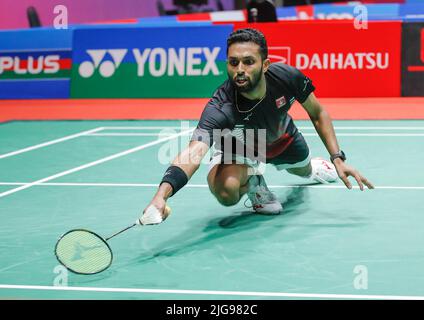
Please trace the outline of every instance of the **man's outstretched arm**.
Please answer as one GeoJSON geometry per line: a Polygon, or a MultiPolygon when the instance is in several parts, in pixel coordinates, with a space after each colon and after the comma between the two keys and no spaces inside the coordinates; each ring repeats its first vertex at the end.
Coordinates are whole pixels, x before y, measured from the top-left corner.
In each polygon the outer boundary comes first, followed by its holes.
{"type": "MultiPolygon", "coordinates": [[[[316,130],[324,144],[330,155],[333,155],[340,151],[331,118],[327,112],[317,99],[312,92],[308,97],[306,101],[301,104],[307,112],[316,130]]],[[[364,183],[370,190],[375,187],[354,168],[348,165],[341,159],[337,158],[333,162],[336,168],[338,175],[348,189],[353,188],[348,178],[350,176],[354,177],[362,191],[364,188],[364,183]]]]}
{"type": "Polygon", "coordinates": [[[152,205],[156,207],[162,215],[163,219],[166,219],[165,210],[167,199],[174,194],[188,182],[192,176],[198,169],[203,158],[209,149],[209,147],[206,143],[199,141],[191,141],[186,149],[184,150],[175,158],[166,172],[161,184],[153,198],[143,211],[144,214],[147,208],[152,205]],[[162,182],[165,180],[170,182],[162,182]]]}

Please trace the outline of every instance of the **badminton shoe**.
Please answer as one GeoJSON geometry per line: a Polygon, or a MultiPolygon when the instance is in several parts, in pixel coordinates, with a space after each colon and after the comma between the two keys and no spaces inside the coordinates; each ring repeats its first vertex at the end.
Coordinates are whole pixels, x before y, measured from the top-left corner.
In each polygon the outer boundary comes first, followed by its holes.
{"type": "Polygon", "coordinates": [[[247,194],[250,201],[255,212],[263,214],[278,214],[282,212],[283,208],[281,204],[272,192],[268,188],[262,175],[254,175],[248,181],[249,185],[247,194]]]}
{"type": "Polygon", "coordinates": [[[337,181],[338,175],[334,165],[330,162],[322,158],[313,158],[312,160],[311,158],[312,173],[310,177],[312,179],[320,183],[326,184],[329,183],[337,181]]]}

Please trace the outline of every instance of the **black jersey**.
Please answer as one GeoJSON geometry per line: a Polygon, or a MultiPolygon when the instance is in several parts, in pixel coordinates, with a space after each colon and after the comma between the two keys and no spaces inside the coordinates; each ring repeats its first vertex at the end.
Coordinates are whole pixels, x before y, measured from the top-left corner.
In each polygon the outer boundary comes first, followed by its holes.
{"type": "MultiPolygon", "coordinates": [[[[222,139],[232,139],[232,154],[237,150],[236,145],[243,144],[246,149],[246,131],[258,132],[258,129],[266,129],[266,158],[268,159],[276,156],[286,149],[298,130],[288,112],[295,99],[302,104],[315,89],[311,80],[296,68],[280,63],[273,63],[265,73],[266,85],[266,94],[262,101],[258,100],[249,100],[240,95],[230,80],[226,80],[215,92],[203,110],[200,120],[191,140],[202,140],[211,146],[215,142],[215,147],[224,151],[223,146],[227,146],[222,139]],[[217,135],[217,132],[224,131],[225,135],[217,135]]],[[[258,142],[257,135],[255,135],[255,149],[258,142]]]]}

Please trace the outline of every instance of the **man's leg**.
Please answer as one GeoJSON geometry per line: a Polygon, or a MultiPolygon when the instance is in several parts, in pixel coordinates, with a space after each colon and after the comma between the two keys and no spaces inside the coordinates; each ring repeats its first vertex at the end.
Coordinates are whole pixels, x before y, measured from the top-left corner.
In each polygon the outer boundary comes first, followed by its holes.
{"type": "Polygon", "coordinates": [[[299,168],[288,168],[286,172],[305,178],[311,178],[317,182],[327,184],[325,183],[330,183],[336,181],[338,177],[337,172],[334,166],[331,162],[321,158],[313,158],[307,166],[299,168]]]}
{"type": "Polygon", "coordinates": [[[255,212],[263,214],[279,214],[283,209],[281,204],[275,196],[268,188],[262,175],[249,175],[249,166],[242,164],[219,164],[210,169],[208,176],[208,182],[210,190],[222,205],[229,206],[237,204],[246,192],[255,212]]]}
{"type": "Polygon", "coordinates": [[[270,214],[275,214],[282,211],[281,203],[276,198],[269,190],[261,173],[260,167],[261,163],[258,161],[253,161],[246,158],[241,159],[237,156],[233,159],[234,163],[225,164],[221,163],[223,155],[221,151],[217,151],[212,158],[209,167],[209,171],[207,179],[210,190],[220,203],[226,206],[231,206],[237,204],[245,193],[252,203],[252,207],[257,213],[270,214]]]}
{"type": "Polygon", "coordinates": [[[311,179],[321,183],[327,183],[336,181],[338,177],[333,164],[325,159],[317,158],[311,158],[309,148],[300,131],[294,138],[294,140],[286,150],[280,155],[270,161],[278,170],[286,170],[290,173],[305,178],[311,178],[311,179]]]}
{"type": "Polygon", "coordinates": [[[306,178],[310,177],[312,173],[312,167],[310,162],[307,162],[309,163],[305,166],[293,168],[288,168],[287,171],[288,172],[291,174],[306,178]]]}
{"type": "Polygon", "coordinates": [[[248,189],[248,180],[250,177],[248,174],[248,166],[243,164],[217,164],[211,168],[207,177],[209,188],[212,193],[223,206],[231,206],[237,204],[248,189]]]}
{"type": "MultiPolygon", "coordinates": [[[[323,184],[330,183],[336,181],[338,177],[337,172],[333,164],[325,159],[319,158],[312,158],[307,165],[299,167],[287,167],[286,170],[291,174],[299,176],[303,178],[310,178],[315,181],[323,184]]],[[[281,165],[279,170],[282,169],[281,165]]]]}

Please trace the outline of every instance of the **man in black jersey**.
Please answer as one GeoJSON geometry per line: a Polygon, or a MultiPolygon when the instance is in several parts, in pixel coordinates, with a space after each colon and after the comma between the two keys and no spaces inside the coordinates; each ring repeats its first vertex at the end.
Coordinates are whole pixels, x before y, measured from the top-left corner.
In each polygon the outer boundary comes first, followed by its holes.
{"type": "Polygon", "coordinates": [[[366,185],[370,190],[375,187],[355,169],[347,164],[344,152],[340,150],[330,117],[313,93],[315,89],[311,80],[295,68],[281,63],[270,63],[266,41],[262,33],[254,29],[249,28],[234,31],[227,40],[227,66],[228,78],[215,92],[204,109],[197,127],[192,136],[188,147],[177,156],[165,173],[158,190],[148,207],[152,205],[157,208],[157,212],[166,218],[164,211],[166,200],[184,186],[198,168],[202,159],[212,146],[213,150],[207,178],[210,190],[220,203],[226,206],[236,205],[246,193],[256,213],[279,214],[283,209],[281,204],[267,187],[260,166],[269,163],[273,165],[279,170],[286,170],[290,173],[322,183],[331,183],[339,177],[349,190],[353,187],[347,177],[352,176],[357,182],[362,191],[366,185]],[[308,114],[316,130],[329,153],[331,162],[320,158],[311,158],[308,145],[287,112],[296,99],[301,104],[308,114]]]}

